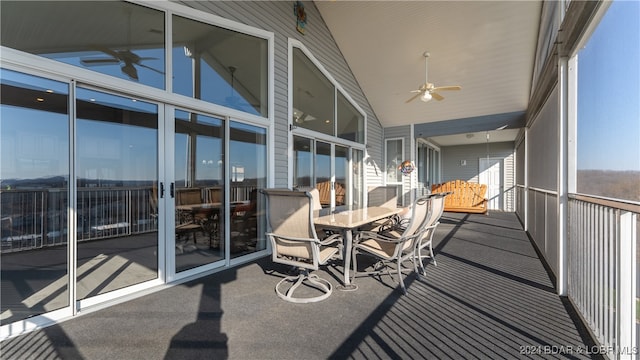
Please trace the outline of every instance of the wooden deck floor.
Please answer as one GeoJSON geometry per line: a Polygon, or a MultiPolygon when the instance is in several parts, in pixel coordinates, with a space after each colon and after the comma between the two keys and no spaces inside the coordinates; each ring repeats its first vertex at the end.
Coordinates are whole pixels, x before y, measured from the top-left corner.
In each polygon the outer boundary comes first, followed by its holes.
{"type": "MultiPolygon", "coordinates": [[[[53,359],[253,359],[435,359],[589,358],[590,340],[583,337],[564,300],[557,296],[547,273],[514,213],[491,213],[487,216],[445,213],[435,238],[437,267],[429,262],[424,280],[412,275],[407,278],[408,295],[402,296],[391,276],[357,278],[358,291],[349,292],[335,290],[329,299],[316,304],[290,304],[277,298],[273,289],[286,269],[266,258],[79,317],[2,343],[2,359],[42,358],[53,359]]],[[[318,271],[319,275],[337,285],[341,276],[341,267],[318,271]]]]}

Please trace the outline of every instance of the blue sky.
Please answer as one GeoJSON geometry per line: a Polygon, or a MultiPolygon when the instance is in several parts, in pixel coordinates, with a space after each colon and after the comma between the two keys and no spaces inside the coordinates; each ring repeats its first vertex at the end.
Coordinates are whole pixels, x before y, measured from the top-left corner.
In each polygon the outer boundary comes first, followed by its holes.
{"type": "Polygon", "coordinates": [[[640,1],[624,1],[618,0],[613,2],[595,31],[578,56],[578,169],[629,170],[640,171],[640,1]]]}

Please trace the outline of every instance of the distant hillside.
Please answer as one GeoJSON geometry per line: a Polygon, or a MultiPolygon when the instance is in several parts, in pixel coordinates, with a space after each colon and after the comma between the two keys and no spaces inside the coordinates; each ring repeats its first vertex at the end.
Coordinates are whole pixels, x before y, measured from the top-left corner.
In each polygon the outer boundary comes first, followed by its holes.
{"type": "Polygon", "coordinates": [[[640,202],[640,171],[621,171],[599,170],[578,170],[577,175],[577,192],[579,193],[640,202]]]}

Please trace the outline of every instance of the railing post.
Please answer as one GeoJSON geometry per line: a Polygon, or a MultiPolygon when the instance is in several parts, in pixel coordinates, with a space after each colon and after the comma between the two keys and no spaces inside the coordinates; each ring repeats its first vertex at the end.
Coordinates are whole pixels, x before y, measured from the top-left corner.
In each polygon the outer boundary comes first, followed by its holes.
{"type": "Polygon", "coordinates": [[[622,211],[620,217],[619,244],[619,249],[620,269],[618,306],[619,312],[619,340],[618,344],[619,348],[616,352],[620,359],[631,359],[637,356],[638,346],[636,342],[636,300],[636,294],[637,268],[636,255],[637,247],[636,243],[637,235],[637,214],[630,212],[622,211]]]}

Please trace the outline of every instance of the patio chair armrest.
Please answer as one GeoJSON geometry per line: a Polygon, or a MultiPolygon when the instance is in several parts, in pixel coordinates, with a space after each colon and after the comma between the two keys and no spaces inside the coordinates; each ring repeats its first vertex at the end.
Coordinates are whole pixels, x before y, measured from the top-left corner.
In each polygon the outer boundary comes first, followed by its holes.
{"type": "Polygon", "coordinates": [[[320,240],[320,244],[324,246],[331,245],[329,244],[339,243],[341,246],[343,242],[343,240],[342,235],[340,234],[333,234],[322,240],[320,240]]]}
{"type": "Polygon", "coordinates": [[[317,239],[311,238],[302,238],[296,237],[284,236],[279,234],[271,233],[266,233],[267,237],[280,239],[292,241],[311,242],[319,243],[321,242],[317,239]]]}

